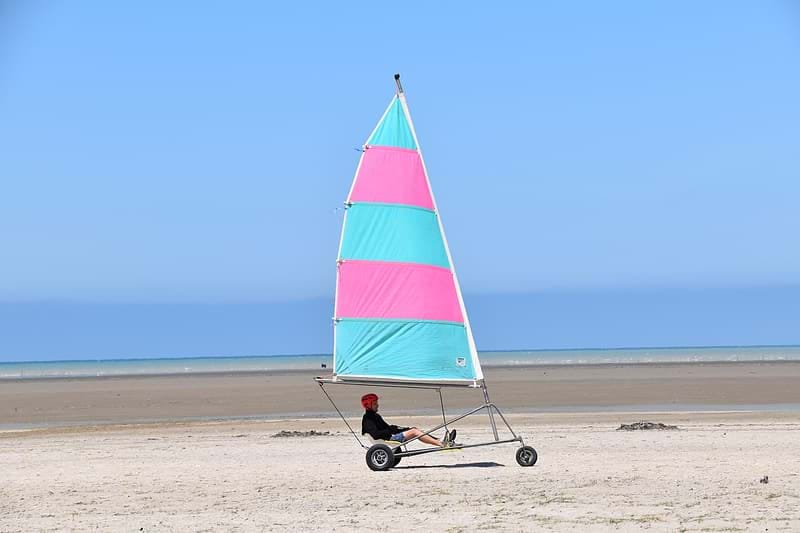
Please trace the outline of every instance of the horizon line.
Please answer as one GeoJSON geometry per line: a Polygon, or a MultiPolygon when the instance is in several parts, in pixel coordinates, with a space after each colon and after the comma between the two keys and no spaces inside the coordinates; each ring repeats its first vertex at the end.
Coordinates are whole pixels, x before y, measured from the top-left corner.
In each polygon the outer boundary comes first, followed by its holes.
{"type": "MultiPolygon", "coordinates": [[[[491,352],[500,353],[531,352],[558,352],[581,351],[615,351],[648,350],[693,349],[753,348],[800,348],[800,344],[757,344],[755,345],[730,345],[650,346],[591,347],[569,348],[546,348],[524,349],[488,349],[478,350],[478,354],[491,352]]],[[[165,356],[80,359],[30,360],[24,361],[0,361],[0,365],[9,364],[36,363],[68,363],[91,362],[126,361],[130,362],[139,361],[170,360],[226,359],[252,359],[278,357],[298,358],[303,357],[332,357],[333,353],[303,353],[296,354],[245,355],[189,356],[163,357],[165,356]]]]}
{"type": "MultiPolygon", "coordinates": [[[[576,294],[603,293],[624,291],[629,292],[678,291],[692,291],[759,290],[800,289],[800,281],[787,282],[711,285],[633,285],[566,287],[550,287],[526,289],[514,292],[506,290],[481,290],[464,292],[466,297],[496,296],[514,296],[544,294],[576,294]]],[[[284,298],[274,299],[259,299],[195,298],[169,300],[159,299],[135,299],[113,298],[107,299],[64,297],[36,297],[7,299],[0,296],[0,305],[61,304],[128,305],[242,305],[265,304],[284,304],[330,300],[334,299],[333,293],[324,295],[302,296],[295,299],[284,298]]]]}

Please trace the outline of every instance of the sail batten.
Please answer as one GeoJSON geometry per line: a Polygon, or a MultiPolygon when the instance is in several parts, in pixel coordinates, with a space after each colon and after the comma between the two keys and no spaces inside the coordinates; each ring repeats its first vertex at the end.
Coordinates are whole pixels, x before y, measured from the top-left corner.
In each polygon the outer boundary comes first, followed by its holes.
{"type": "Polygon", "coordinates": [[[357,380],[477,386],[483,377],[460,290],[414,128],[403,92],[394,97],[366,142],[347,200],[338,260],[334,342],[334,380],[357,380]]]}

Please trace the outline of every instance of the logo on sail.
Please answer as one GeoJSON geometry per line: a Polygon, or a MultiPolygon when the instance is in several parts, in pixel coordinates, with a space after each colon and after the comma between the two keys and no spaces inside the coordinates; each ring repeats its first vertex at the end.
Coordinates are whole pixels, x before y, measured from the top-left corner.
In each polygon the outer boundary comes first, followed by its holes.
{"type": "Polygon", "coordinates": [[[466,365],[466,358],[462,357],[458,357],[456,360],[456,365],[459,367],[465,367],[466,365]]]}

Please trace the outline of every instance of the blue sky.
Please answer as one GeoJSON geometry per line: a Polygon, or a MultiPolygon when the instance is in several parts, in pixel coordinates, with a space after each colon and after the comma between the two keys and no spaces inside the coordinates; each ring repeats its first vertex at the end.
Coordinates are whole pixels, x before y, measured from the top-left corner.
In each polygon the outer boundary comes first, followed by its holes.
{"type": "Polygon", "coordinates": [[[89,356],[193,355],[199,348],[190,328],[156,328],[148,322],[207,324],[188,309],[219,308],[232,326],[204,344],[232,354],[329,351],[330,323],[321,314],[332,294],[341,211],[362,144],[393,93],[392,73],[401,72],[454,259],[471,314],[502,317],[484,324],[485,349],[603,345],[770,343],[800,342],[796,287],[800,287],[800,163],[800,70],[800,10],[792,2],[534,3],[441,3],[373,4],[243,2],[229,6],[184,2],[123,4],[99,2],[4,3],[0,11],[0,313],[0,360],[89,356]],[[618,326],[630,296],[653,308],[673,302],[650,338],[618,326]],[[606,313],[567,313],[570,324],[542,318],[542,305],[563,306],[575,298],[606,302],[606,313]],[[91,316],[99,309],[127,309],[106,329],[119,332],[98,346],[91,316]],[[681,320],[682,306],[713,309],[702,322],[681,320]],[[290,328],[280,316],[286,306],[297,310],[290,328]],[[74,321],[70,336],[57,333],[74,321]],[[588,335],[598,329],[615,335],[588,335]]]}

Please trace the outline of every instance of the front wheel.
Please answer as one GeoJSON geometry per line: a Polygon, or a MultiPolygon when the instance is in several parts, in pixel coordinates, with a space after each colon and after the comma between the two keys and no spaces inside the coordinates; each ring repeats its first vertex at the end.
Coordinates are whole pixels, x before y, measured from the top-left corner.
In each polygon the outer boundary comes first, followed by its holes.
{"type": "Polygon", "coordinates": [[[537,462],[538,456],[537,452],[533,447],[527,446],[522,446],[517,450],[516,455],[516,459],[519,465],[524,466],[522,467],[533,466],[537,462]]]}
{"type": "Polygon", "coordinates": [[[366,454],[366,461],[369,468],[374,471],[384,471],[394,466],[395,458],[391,448],[384,444],[378,443],[369,448],[366,454]]]}

